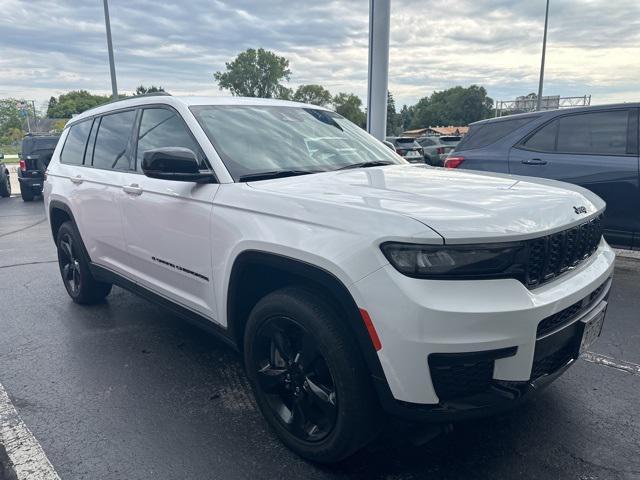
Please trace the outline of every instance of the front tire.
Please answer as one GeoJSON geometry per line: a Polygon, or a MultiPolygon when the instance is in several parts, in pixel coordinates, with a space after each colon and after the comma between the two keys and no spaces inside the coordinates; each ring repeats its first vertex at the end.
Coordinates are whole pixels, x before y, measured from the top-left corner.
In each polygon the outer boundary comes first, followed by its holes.
{"type": "Polygon", "coordinates": [[[84,249],[79,233],[71,221],[67,221],[62,224],[58,230],[56,242],[58,253],[58,260],[60,271],[65,288],[74,302],[81,304],[92,304],[100,302],[111,292],[112,284],[96,281],[90,272],[88,257],[84,249]]]}
{"type": "Polygon", "coordinates": [[[376,396],[371,386],[367,369],[343,316],[318,294],[302,287],[287,287],[269,294],[258,302],[251,312],[246,327],[244,343],[245,367],[259,407],[266,420],[285,445],[304,458],[319,462],[335,462],[350,455],[373,439],[378,431],[376,396]]]}

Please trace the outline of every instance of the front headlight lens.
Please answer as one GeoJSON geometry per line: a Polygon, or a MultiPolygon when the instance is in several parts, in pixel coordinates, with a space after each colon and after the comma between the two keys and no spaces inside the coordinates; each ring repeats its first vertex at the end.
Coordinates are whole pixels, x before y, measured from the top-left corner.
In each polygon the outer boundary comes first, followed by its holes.
{"type": "Polygon", "coordinates": [[[524,244],[518,242],[512,243],[498,243],[498,244],[438,246],[389,242],[381,245],[382,251],[391,264],[400,272],[409,276],[424,278],[500,278],[511,277],[518,278],[524,273],[525,253],[524,244]]]}

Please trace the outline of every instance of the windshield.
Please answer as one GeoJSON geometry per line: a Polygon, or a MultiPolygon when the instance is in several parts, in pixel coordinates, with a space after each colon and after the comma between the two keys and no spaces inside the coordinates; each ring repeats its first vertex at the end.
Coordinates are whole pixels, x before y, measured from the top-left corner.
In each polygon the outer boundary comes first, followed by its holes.
{"type": "Polygon", "coordinates": [[[385,145],[368,135],[365,131],[336,113],[318,109],[276,106],[258,106],[219,105],[215,106],[192,106],[191,110],[209,138],[234,180],[238,181],[265,172],[294,171],[298,173],[306,173],[335,170],[357,164],[369,166],[376,162],[380,164],[391,163],[406,163],[385,145]]]}

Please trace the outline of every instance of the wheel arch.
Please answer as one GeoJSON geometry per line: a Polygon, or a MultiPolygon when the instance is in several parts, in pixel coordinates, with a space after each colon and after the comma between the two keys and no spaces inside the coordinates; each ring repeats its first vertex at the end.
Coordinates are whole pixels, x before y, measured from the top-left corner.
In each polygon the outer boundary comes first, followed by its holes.
{"type": "Polygon", "coordinates": [[[301,260],[270,252],[255,250],[245,250],[237,256],[232,267],[227,292],[227,322],[228,330],[239,350],[243,349],[244,330],[249,313],[257,301],[270,292],[287,285],[300,284],[317,288],[345,317],[369,371],[379,395],[391,395],[381,364],[354,298],[341,280],[332,273],[323,268],[301,260]]]}
{"type": "Polygon", "coordinates": [[[65,221],[72,221],[77,229],[77,224],[74,216],[69,206],[64,202],[57,200],[51,200],[49,207],[49,220],[54,242],[56,241],[57,234],[60,227],[65,221]]]}

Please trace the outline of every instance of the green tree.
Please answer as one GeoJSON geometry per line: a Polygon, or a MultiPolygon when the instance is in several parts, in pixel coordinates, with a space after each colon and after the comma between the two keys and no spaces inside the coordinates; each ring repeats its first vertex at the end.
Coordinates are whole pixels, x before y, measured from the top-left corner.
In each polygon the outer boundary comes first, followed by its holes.
{"type": "Polygon", "coordinates": [[[22,129],[22,120],[17,105],[18,101],[13,98],[8,98],[6,99],[0,99],[0,137],[4,137],[8,135],[12,129],[22,129]]]}
{"type": "Polygon", "coordinates": [[[165,92],[164,88],[161,86],[155,87],[157,86],[153,85],[149,87],[145,87],[144,85],[141,85],[136,88],[134,95],[139,95],[150,94],[154,93],[165,92]]]}
{"type": "Polygon", "coordinates": [[[366,128],[366,116],[362,109],[362,102],[360,98],[354,94],[348,93],[340,93],[333,97],[333,104],[337,113],[341,115],[362,128],[366,128]]]}
{"type": "Polygon", "coordinates": [[[49,102],[49,106],[47,110],[47,118],[70,118],[74,115],[108,102],[112,98],[109,96],[99,95],[95,95],[83,90],[79,90],[60,95],[56,101],[52,102],[53,96],[49,102]]]}
{"type": "Polygon", "coordinates": [[[391,92],[388,92],[387,99],[387,116],[386,135],[390,136],[393,135],[398,135],[401,131],[401,117],[396,111],[395,101],[393,96],[391,92]]]}
{"type": "Polygon", "coordinates": [[[289,68],[289,62],[286,58],[278,56],[273,52],[261,49],[248,49],[240,54],[231,62],[225,63],[225,72],[214,72],[214,78],[217,82],[220,89],[227,89],[235,96],[270,98],[287,98],[291,95],[290,90],[280,83],[284,80],[289,80],[291,75],[289,68]]]}
{"type": "Polygon", "coordinates": [[[58,119],[53,123],[52,130],[57,133],[61,133],[63,131],[67,121],[66,119],[58,119]]]}
{"type": "Polygon", "coordinates": [[[320,85],[312,84],[308,85],[300,85],[295,92],[292,98],[294,101],[316,105],[324,107],[332,103],[332,96],[330,92],[320,85]]]}
{"type": "Polygon", "coordinates": [[[411,126],[415,128],[439,125],[465,125],[492,116],[493,100],[488,96],[484,87],[473,85],[466,88],[458,86],[439,92],[434,92],[431,96],[420,99],[414,108],[414,113],[411,126]]]}
{"type": "Polygon", "coordinates": [[[400,125],[402,131],[408,130],[411,126],[414,112],[414,106],[409,107],[405,104],[402,108],[399,114],[400,116],[400,125]]]}

